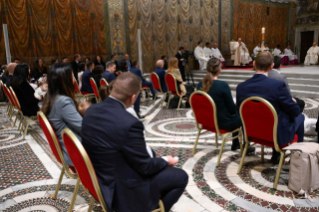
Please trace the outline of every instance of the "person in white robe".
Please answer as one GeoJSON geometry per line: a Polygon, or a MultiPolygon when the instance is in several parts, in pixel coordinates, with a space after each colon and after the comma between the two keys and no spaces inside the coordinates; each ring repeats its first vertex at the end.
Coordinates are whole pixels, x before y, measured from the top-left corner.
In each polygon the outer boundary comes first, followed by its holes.
{"type": "Polygon", "coordinates": [[[298,60],[298,59],[297,55],[294,54],[291,49],[289,45],[288,45],[286,49],[284,51],[284,55],[288,56],[289,60],[289,61],[293,61],[298,60]]]}
{"type": "Polygon", "coordinates": [[[211,54],[210,43],[207,42],[205,45],[206,45],[203,50],[206,58],[211,58],[211,54]]]}
{"type": "Polygon", "coordinates": [[[235,51],[235,54],[234,65],[237,66],[249,64],[249,63],[251,60],[250,55],[249,57],[249,52],[246,46],[242,41],[240,37],[234,47],[235,51]]]}
{"type": "Polygon", "coordinates": [[[213,46],[212,50],[211,48],[211,53],[212,57],[219,58],[222,64],[222,68],[225,68],[226,66],[225,60],[220,51],[218,48],[218,44],[216,43],[214,43],[213,46]]]}
{"type": "Polygon", "coordinates": [[[258,43],[256,47],[255,47],[253,51],[254,57],[256,57],[257,53],[261,51],[261,43],[258,43]]]}
{"type": "Polygon", "coordinates": [[[264,47],[264,51],[269,51],[270,50],[268,46],[268,43],[265,43],[264,47]]]}
{"type": "Polygon", "coordinates": [[[207,65],[208,59],[206,57],[202,47],[203,45],[202,41],[198,42],[198,46],[195,48],[194,53],[195,58],[198,60],[199,64],[200,70],[205,70],[207,65]]]}
{"type": "Polygon", "coordinates": [[[305,59],[304,65],[314,65],[318,64],[318,60],[319,48],[316,43],[317,42],[314,42],[312,47],[308,50],[307,55],[305,59]]]}
{"type": "Polygon", "coordinates": [[[274,49],[274,56],[279,56],[283,58],[285,55],[283,55],[280,49],[280,45],[276,45],[278,46],[274,49]]]}

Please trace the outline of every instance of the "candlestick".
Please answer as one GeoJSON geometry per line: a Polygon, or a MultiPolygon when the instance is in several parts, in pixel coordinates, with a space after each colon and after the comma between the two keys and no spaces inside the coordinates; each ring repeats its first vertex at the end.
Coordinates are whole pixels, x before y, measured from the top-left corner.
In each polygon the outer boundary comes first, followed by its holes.
{"type": "Polygon", "coordinates": [[[262,30],[262,34],[265,34],[265,27],[263,27],[262,30]]]}
{"type": "Polygon", "coordinates": [[[264,52],[264,43],[265,31],[265,27],[263,27],[262,30],[262,41],[261,48],[261,52],[264,52]]]}

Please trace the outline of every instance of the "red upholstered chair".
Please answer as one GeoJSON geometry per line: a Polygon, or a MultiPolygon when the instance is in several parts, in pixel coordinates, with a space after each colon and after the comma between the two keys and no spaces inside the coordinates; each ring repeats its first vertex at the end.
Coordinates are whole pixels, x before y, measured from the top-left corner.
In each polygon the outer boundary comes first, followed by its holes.
{"type": "Polygon", "coordinates": [[[14,109],[17,109],[18,113],[17,111],[16,117],[14,123],[13,127],[14,125],[15,127],[19,114],[21,117],[20,116],[20,121],[19,125],[18,130],[20,130],[20,134],[21,132],[20,127],[22,123],[23,119],[23,117],[24,117],[20,107],[20,105],[18,101],[19,100],[16,100],[14,91],[13,90],[11,86],[10,89],[6,88],[5,88],[7,91],[9,96],[10,96],[12,103],[13,109],[12,107],[12,112],[11,116],[13,115],[14,109]]]}
{"type": "Polygon", "coordinates": [[[100,82],[100,86],[107,86],[108,88],[109,85],[107,81],[103,78],[101,78],[100,82]]]}
{"type": "Polygon", "coordinates": [[[262,145],[261,152],[261,161],[264,162],[264,145],[276,149],[276,151],[281,153],[280,161],[278,167],[276,176],[273,188],[277,189],[277,186],[280,174],[285,157],[286,150],[281,149],[293,143],[297,142],[298,136],[296,135],[294,139],[291,143],[281,146],[279,146],[277,138],[277,134],[278,118],[276,111],[272,105],[266,100],[262,98],[258,97],[250,97],[243,101],[240,107],[240,115],[242,119],[244,130],[246,145],[243,152],[238,171],[238,175],[240,173],[243,165],[244,159],[246,155],[247,150],[252,142],[262,145]]]}
{"type": "Polygon", "coordinates": [[[156,73],[152,73],[151,76],[151,80],[153,84],[154,90],[155,88],[156,93],[155,100],[154,98],[153,104],[154,106],[156,99],[158,91],[159,92],[163,94],[163,96],[161,102],[161,107],[162,107],[164,100],[166,97],[166,92],[163,92],[161,85],[160,80],[157,74],[156,73]]]}
{"type": "Polygon", "coordinates": [[[83,98],[85,100],[83,101],[88,101],[89,99],[94,97],[94,95],[87,92],[81,92],[79,88],[78,84],[76,80],[74,80],[73,85],[74,83],[75,91],[75,95],[76,99],[80,102],[83,98]]]}
{"type": "Polygon", "coordinates": [[[21,115],[22,115],[18,129],[19,130],[20,128],[20,134],[22,131],[25,120],[27,120],[27,125],[26,125],[23,137],[23,141],[24,140],[30,123],[30,119],[35,117],[37,116],[26,116],[22,114],[24,113],[22,113],[19,101],[13,89],[12,90],[11,86],[9,92],[11,93],[12,97],[14,103],[13,103],[18,110],[21,115]],[[21,124],[21,129],[20,127],[21,124]]]}
{"type": "Polygon", "coordinates": [[[122,74],[122,71],[119,71],[116,73],[118,77],[120,75],[122,74]]]}
{"type": "MultiPolygon", "coordinates": [[[[71,166],[66,165],[64,159],[64,157],[62,151],[61,146],[55,133],[51,125],[45,115],[44,115],[42,111],[38,112],[38,117],[39,123],[47,139],[51,149],[54,155],[59,163],[62,164],[62,168],[61,172],[56,189],[54,194],[53,199],[57,199],[58,192],[60,188],[64,173],[66,172],[70,177],[74,179],[78,179],[78,176],[75,168],[71,166]]],[[[75,202],[75,198],[74,197],[71,201],[70,208],[74,209],[73,208],[75,202]]]]}
{"type": "Polygon", "coordinates": [[[7,90],[4,83],[0,80],[1,90],[3,90],[4,94],[8,100],[9,102],[8,101],[8,106],[6,111],[9,115],[9,111],[10,113],[11,109],[13,106],[12,106],[10,98],[8,96],[7,90]]]}
{"type": "Polygon", "coordinates": [[[172,74],[166,74],[165,79],[166,82],[169,95],[169,100],[167,106],[167,110],[168,108],[170,103],[171,97],[171,95],[175,96],[175,95],[179,97],[179,102],[177,110],[179,110],[182,100],[183,96],[186,96],[181,93],[183,92],[178,92],[178,87],[177,82],[175,78],[172,74]]]}
{"type": "Polygon", "coordinates": [[[99,93],[95,80],[92,78],[90,78],[90,83],[92,88],[95,95],[96,101],[97,103],[100,102],[101,99],[99,93]]]}
{"type": "MultiPolygon", "coordinates": [[[[86,151],[82,145],[73,132],[68,129],[64,129],[62,132],[63,141],[71,159],[73,162],[75,167],[78,172],[79,178],[77,182],[77,186],[81,181],[83,186],[92,196],[89,207],[88,211],[92,211],[95,201],[99,202],[104,212],[108,212],[107,211],[106,205],[104,201],[96,174],[94,168],[90,159],[86,151]]],[[[151,212],[165,212],[164,207],[161,200],[160,202],[160,209],[155,210],[151,212]]],[[[77,191],[75,191],[73,196],[76,196],[77,191]]]]}
{"type": "Polygon", "coordinates": [[[202,130],[207,130],[215,133],[215,137],[216,147],[218,147],[218,136],[222,136],[223,138],[221,147],[216,167],[220,166],[220,162],[223,151],[224,145],[226,142],[231,141],[235,138],[239,138],[241,151],[242,151],[242,133],[240,128],[236,129],[233,131],[229,131],[219,128],[217,117],[218,112],[215,104],[213,99],[206,93],[202,91],[195,91],[190,98],[190,102],[196,122],[196,124],[198,131],[197,137],[193,148],[192,157],[195,153],[197,144],[198,144],[198,140],[202,130]],[[234,137],[230,136],[227,140],[228,135],[230,135],[235,132],[238,132],[238,136],[234,137]]]}

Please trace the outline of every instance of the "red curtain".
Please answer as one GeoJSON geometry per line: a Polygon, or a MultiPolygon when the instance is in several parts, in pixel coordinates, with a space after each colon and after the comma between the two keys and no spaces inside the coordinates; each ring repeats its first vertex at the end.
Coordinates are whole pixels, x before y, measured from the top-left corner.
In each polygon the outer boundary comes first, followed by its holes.
{"type": "MultiPolygon", "coordinates": [[[[102,0],[34,0],[30,1],[26,0],[0,0],[0,8],[2,12],[0,16],[1,23],[6,23],[8,26],[11,54],[13,58],[18,57],[24,62],[33,65],[37,58],[42,58],[46,65],[50,65],[51,59],[56,58],[68,57],[72,60],[75,53],[79,53],[84,57],[90,57],[92,60],[94,56],[99,55],[106,60],[106,54],[105,26],[104,21],[102,0]]],[[[6,64],[4,42],[2,28],[0,31],[0,64],[6,64]]]]}

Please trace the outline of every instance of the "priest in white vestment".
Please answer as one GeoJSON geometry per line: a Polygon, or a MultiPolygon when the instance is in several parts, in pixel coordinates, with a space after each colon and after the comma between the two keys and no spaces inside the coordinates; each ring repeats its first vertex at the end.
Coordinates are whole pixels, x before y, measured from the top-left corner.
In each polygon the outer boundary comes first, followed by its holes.
{"type": "Polygon", "coordinates": [[[199,64],[200,70],[205,70],[207,65],[208,59],[206,57],[202,47],[203,45],[202,41],[198,42],[198,46],[195,48],[194,53],[195,58],[198,60],[199,64]]]}
{"type": "Polygon", "coordinates": [[[206,58],[211,58],[211,54],[210,43],[207,42],[205,45],[206,45],[203,50],[206,58]]]}
{"type": "Polygon", "coordinates": [[[268,46],[268,43],[265,43],[264,46],[264,51],[269,51],[270,50],[268,46]]]}
{"type": "Polygon", "coordinates": [[[316,43],[317,42],[314,42],[312,47],[308,50],[307,55],[305,59],[304,65],[314,65],[318,64],[318,60],[319,48],[316,43]]]}
{"type": "Polygon", "coordinates": [[[218,50],[218,45],[219,44],[215,43],[213,45],[213,49],[212,47],[211,52],[212,57],[219,58],[224,67],[226,66],[224,57],[222,55],[219,49],[218,50]]]}
{"type": "Polygon", "coordinates": [[[288,56],[290,63],[291,64],[298,64],[298,59],[297,55],[294,54],[291,49],[289,45],[288,45],[286,49],[284,51],[284,55],[287,56],[288,56]]]}
{"type": "Polygon", "coordinates": [[[251,59],[249,55],[249,52],[246,46],[242,41],[240,37],[234,47],[235,51],[235,55],[234,64],[235,66],[246,65],[250,63],[251,59]]]}
{"type": "Polygon", "coordinates": [[[256,57],[257,53],[261,51],[261,43],[258,43],[256,47],[255,47],[253,51],[254,57],[256,57]]]}

